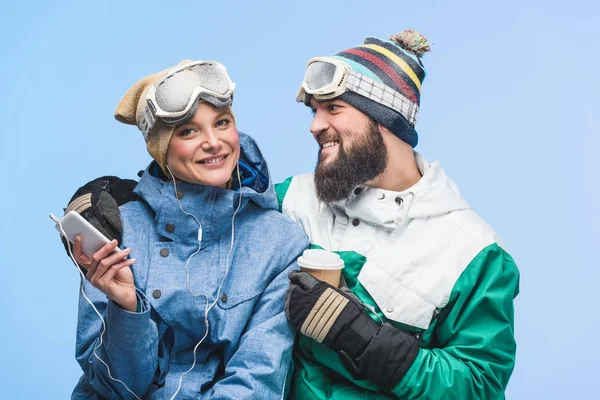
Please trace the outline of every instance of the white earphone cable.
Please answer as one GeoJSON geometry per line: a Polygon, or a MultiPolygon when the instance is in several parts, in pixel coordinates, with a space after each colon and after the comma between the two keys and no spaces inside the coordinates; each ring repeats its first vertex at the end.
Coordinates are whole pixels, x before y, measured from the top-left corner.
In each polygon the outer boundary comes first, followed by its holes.
{"type": "Polygon", "coordinates": [[[100,340],[97,346],[94,347],[93,352],[94,356],[103,364],[106,366],[110,379],[123,385],[136,399],[141,400],[122,380],[114,378],[107,363],[98,356],[96,350],[102,346],[103,342],[103,336],[106,330],[106,324],[104,319],[92,302],[85,293],[84,288],[84,283],[87,279],[79,267],[73,255],[70,243],[60,221],[53,215],[50,217],[57,223],[62,236],[64,237],[68,244],[67,246],[69,255],[77,268],[81,278],[81,282],[80,289],[82,294],[85,299],[91,306],[102,322],[102,329],[99,338],[100,340]]]}
{"type": "Polygon", "coordinates": [[[185,266],[186,272],[186,287],[189,293],[194,297],[203,296],[205,297],[208,303],[208,298],[204,295],[195,293],[191,290],[189,282],[189,264],[191,260],[195,255],[199,253],[201,249],[202,231],[202,226],[198,219],[192,214],[183,209],[181,202],[177,194],[177,189],[174,175],[173,174],[167,164],[166,167],[170,174],[172,179],[175,197],[177,200],[179,207],[183,213],[193,218],[198,226],[198,232],[197,239],[198,245],[197,249],[188,259],[185,266]]]}
{"type": "MultiPolygon", "coordinates": [[[[204,315],[205,332],[203,336],[193,349],[193,364],[188,370],[184,371],[180,377],[177,389],[170,400],[174,399],[181,389],[183,378],[188,372],[192,371],[195,366],[197,361],[196,354],[197,349],[207,336],[208,335],[210,326],[208,318],[208,312],[215,306],[218,301],[221,290],[229,271],[229,262],[234,243],[235,235],[235,217],[241,206],[242,197],[241,192],[241,182],[239,168],[239,162],[236,166],[237,174],[239,185],[239,198],[238,205],[232,217],[232,233],[230,245],[226,261],[226,267],[225,274],[218,288],[214,302],[209,307],[209,300],[206,295],[202,295],[206,300],[206,305],[204,315]]],[[[177,195],[177,191],[174,177],[167,165],[167,168],[171,174],[176,198],[182,211],[186,214],[192,216],[199,226],[199,231],[198,248],[188,259],[186,263],[186,283],[188,291],[194,296],[195,294],[190,290],[189,283],[189,272],[188,267],[190,259],[200,251],[201,231],[202,230],[201,225],[197,218],[183,209],[179,198],[177,195]]]]}

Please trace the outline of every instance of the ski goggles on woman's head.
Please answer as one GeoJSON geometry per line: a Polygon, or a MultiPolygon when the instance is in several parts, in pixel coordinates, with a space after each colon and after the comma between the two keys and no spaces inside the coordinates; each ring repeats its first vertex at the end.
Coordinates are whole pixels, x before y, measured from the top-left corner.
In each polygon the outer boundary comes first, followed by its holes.
{"type": "Polygon", "coordinates": [[[332,57],[316,57],[308,60],[305,76],[295,99],[299,102],[303,102],[308,105],[311,96],[320,101],[329,100],[338,97],[349,90],[396,111],[406,118],[409,123],[414,126],[418,109],[418,105],[399,92],[380,82],[376,81],[369,77],[353,70],[350,66],[342,61],[332,57]]]}
{"type": "Polygon", "coordinates": [[[158,117],[165,125],[176,125],[190,118],[197,108],[197,102],[199,98],[208,102],[219,108],[228,106],[232,103],[235,84],[230,78],[223,65],[215,61],[194,61],[171,70],[165,76],[150,87],[146,97],[146,104],[138,125],[146,137],[154,126],[158,117]]]}

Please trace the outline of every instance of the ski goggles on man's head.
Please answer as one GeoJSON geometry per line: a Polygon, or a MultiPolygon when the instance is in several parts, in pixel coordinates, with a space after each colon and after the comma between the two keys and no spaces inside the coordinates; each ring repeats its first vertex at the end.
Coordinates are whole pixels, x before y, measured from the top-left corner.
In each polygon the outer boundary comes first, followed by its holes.
{"type": "Polygon", "coordinates": [[[146,137],[155,124],[158,117],[165,125],[176,125],[190,118],[197,108],[197,102],[199,98],[208,102],[219,108],[228,106],[232,103],[235,84],[230,78],[223,65],[215,61],[194,61],[178,67],[168,72],[165,76],[150,87],[146,97],[146,104],[138,125],[146,137]]]}
{"type": "Polygon", "coordinates": [[[349,65],[338,59],[331,57],[316,57],[308,60],[305,76],[296,97],[296,101],[303,102],[308,105],[311,96],[320,101],[330,100],[339,96],[349,90],[396,111],[406,118],[409,123],[414,126],[418,109],[418,105],[399,92],[380,82],[376,81],[369,77],[353,70],[349,65]]]}

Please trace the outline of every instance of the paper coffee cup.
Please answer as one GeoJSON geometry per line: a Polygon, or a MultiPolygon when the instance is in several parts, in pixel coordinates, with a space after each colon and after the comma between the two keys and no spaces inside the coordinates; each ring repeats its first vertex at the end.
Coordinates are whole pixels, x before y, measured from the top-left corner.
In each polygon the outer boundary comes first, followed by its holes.
{"type": "Polygon", "coordinates": [[[326,250],[316,249],[308,249],[304,251],[302,256],[298,258],[297,262],[301,269],[301,270],[309,273],[316,278],[320,280],[328,283],[334,287],[339,287],[341,275],[341,271],[344,266],[344,262],[338,254],[326,250]]]}

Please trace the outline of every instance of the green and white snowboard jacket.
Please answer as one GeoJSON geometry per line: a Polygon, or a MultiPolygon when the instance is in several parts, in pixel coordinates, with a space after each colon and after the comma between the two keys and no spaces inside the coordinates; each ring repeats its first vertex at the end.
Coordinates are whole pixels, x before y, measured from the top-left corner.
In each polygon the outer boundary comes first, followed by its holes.
{"type": "Polygon", "coordinates": [[[501,399],[514,366],[516,347],[514,336],[513,301],[519,290],[519,271],[492,228],[475,214],[437,162],[430,164],[417,154],[417,163],[423,176],[417,184],[402,193],[367,187],[358,187],[343,201],[328,205],[317,201],[312,174],[294,176],[276,186],[282,212],[300,224],[309,237],[312,247],[336,251],[346,263],[343,273],[348,286],[372,311],[372,317],[382,319],[419,339],[421,348],[415,361],[401,382],[389,393],[371,382],[353,377],[335,352],[308,337],[300,335],[295,351],[295,371],[290,398],[303,399],[468,399],[501,399]]]}

